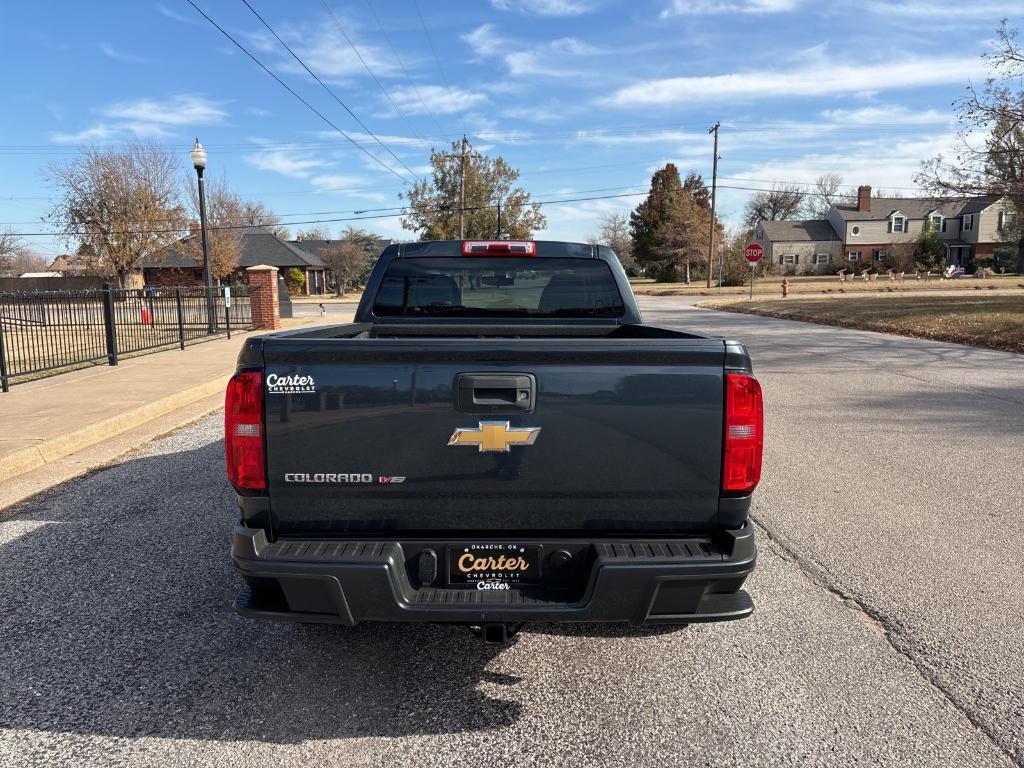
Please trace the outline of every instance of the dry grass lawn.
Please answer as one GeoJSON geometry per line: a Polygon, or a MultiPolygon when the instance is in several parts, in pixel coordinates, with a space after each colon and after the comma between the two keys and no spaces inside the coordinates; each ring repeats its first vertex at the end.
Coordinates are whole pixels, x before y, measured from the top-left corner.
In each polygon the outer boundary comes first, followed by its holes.
{"type": "MultiPolygon", "coordinates": [[[[900,283],[883,275],[874,280],[866,281],[861,278],[849,278],[842,284],[837,276],[790,276],[790,294],[815,294],[822,295],[856,293],[905,293],[923,291],[984,290],[1024,290],[1024,277],[1015,275],[995,276],[986,279],[966,278],[947,280],[934,276],[928,280],[919,280],[909,275],[900,283]]],[[[683,283],[660,283],[635,279],[630,282],[636,295],[667,296],[676,295],[733,296],[749,295],[749,286],[707,289],[703,282],[683,283]]],[[[782,276],[757,277],[753,294],[769,296],[781,295],[782,276]]]]}
{"type": "Polygon", "coordinates": [[[703,302],[701,306],[724,310],[951,342],[1020,353],[1024,353],[1024,293],[1020,295],[923,295],[919,294],[851,295],[811,298],[807,297],[745,301],[703,302]]]}

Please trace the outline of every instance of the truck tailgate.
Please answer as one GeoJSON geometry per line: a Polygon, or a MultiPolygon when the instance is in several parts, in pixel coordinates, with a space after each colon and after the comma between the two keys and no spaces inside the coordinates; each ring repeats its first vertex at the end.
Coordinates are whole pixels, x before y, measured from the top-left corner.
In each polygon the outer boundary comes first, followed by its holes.
{"type": "Polygon", "coordinates": [[[294,339],[270,337],[263,346],[267,464],[272,526],[276,532],[386,533],[582,531],[663,533],[713,528],[717,522],[722,444],[724,343],[714,339],[294,339]],[[499,406],[456,408],[458,375],[521,374],[535,381],[532,412],[499,406]],[[471,440],[487,421],[512,443],[507,452],[481,452],[471,440]],[[525,428],[539,428],[531,444],[516,444],[525,428]],[[468,441],[449,444],[456,429],[468,430],[468,441]]]}

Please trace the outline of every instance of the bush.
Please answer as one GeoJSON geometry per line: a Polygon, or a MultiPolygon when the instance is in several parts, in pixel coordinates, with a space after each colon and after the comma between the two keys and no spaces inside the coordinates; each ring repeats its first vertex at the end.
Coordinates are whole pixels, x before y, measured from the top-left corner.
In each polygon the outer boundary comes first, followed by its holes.
{"type": "Polygon", "coordinates": [[[669,262],[655,266],[655,278],[657,282],[664,282],[673,283],[680,282],[682,278],[679,270],[676,264],[669,262]]]}
{"type": "Polygon", "coordinates": [[[305,284],[305,273],[300,269],[296,267],[292,267],[286,271],[284,276],[289,295],[296,295],[303,292],[305,284]]]}

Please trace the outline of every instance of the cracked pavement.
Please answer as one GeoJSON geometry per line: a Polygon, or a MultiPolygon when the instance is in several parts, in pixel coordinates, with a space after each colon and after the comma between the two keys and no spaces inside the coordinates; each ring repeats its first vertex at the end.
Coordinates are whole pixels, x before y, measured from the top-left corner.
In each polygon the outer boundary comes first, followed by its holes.
{"type": "Polygon", "coordinates": [[[0,765],[246,766],[411,764],[809,766],[1021,766],[1024,762],[1022,527],[1021,435],[1024,430],[1024,357],[958,346],[694,309],[683,298],[642,298],[646,321],[726,335],[747,341],[765,390],[768,416],[765,477],[755,503],[762,559],[748,585],[758,610],[742,622],[636,633],[622,628],[538,626],[501,650],[481,645],[462,628],[438,626],[308,627],[250,622],[230,613],[238,583],[226,551],[234,512],[222,468],[219,414],[149,444],[116,465],[29,499],[0,522],[0,765]]]}

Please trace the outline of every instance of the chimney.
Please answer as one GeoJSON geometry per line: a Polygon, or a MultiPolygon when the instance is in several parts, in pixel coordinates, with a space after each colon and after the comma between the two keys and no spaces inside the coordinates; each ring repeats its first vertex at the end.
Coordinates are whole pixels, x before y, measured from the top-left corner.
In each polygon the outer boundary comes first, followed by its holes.
{"type": "Polygon", "coordinates": [[[301,242],[303,239],[303,235],[300,233],[299,232],[296,236],[296,240],[297,242],[301,242]]]}
{"type": "Polygon", "coordinates": [[[188,225],[189,231],[190,236],[196,236],[201,234],[201,225],[199,221],[194,220],[190,220],[188,225]]]}
{"type": "Polygon", "coordinates": [[[861,185],[858,189],[858,199],[857,210],[860,212],[870,212],[871,204],[871,196],[872,188],[868,185],[861,185]]]}

